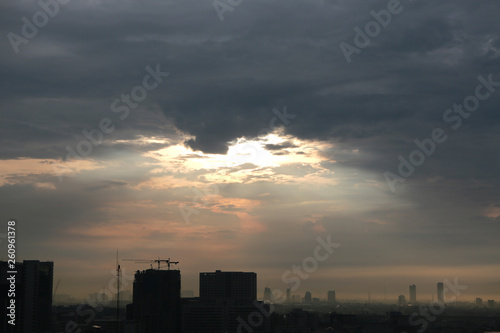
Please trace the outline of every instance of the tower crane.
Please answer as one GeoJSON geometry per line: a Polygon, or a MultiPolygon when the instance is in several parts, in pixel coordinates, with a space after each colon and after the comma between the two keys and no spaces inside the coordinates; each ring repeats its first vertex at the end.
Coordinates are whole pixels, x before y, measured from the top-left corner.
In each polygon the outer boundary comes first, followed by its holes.
{"type": "Polygon", "coordinates": [[[52,299],[53,297],[53,301],[54,300],[57,290],[61,281],[61,279],[59,279],[54,289],[53,295],[52,299]]]}
{"type": "Polygon", "coordinates": [[[167,264],[168,270],[170,270],[170,265],[177,264],[179,264],[179,261],[172,261],[170,258],[166,259],[160,259],[158,256],[158,259],[124,259],[122,260],[129,261],[133,261],[137,263],[153,263],[153,262],[158,264],[158,270],[160,270],[160,265],[163,261],[164,262],[167,264]]]}

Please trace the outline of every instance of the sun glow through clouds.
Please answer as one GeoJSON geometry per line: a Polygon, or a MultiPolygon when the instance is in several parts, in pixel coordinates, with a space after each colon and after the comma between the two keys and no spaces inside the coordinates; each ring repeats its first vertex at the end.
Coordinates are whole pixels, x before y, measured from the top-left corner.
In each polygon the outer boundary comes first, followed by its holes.
{"type": "MultiPolygon", "coordinates": [[[[282,180],[294,178],[294,174],[277,174],[274,170],[281,167],[292,167],[299,168],[307,166],[315,168],[309,172],[317,176],[326,171],[319,165],[325,158],[321,156],[321,151],[331,147],[330,143],[308,142],[290,136],[274,133],[263,137],[253,139],[239,138],[229,144],[227,154],[208,154],[193,151],[181,143],[148,153],[145,155],[159,162],[153,164],[157,166],[151,173],[159,175],[165,173],[184,174],[194,172],[198,172],[204,181],[215,182],[235,182],[239,183],[251,181],[252,177],[260,178],[264,177],[275,177],[282,180]]],[[[296,177],[306,176],[297,174],[296,177]]]]}

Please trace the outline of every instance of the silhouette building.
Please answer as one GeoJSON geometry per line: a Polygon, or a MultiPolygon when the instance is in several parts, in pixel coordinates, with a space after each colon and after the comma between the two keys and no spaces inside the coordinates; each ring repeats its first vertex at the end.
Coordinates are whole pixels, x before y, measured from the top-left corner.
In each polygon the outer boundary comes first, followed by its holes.
{"type": "Polygon", "coordinates": [[[409,286],[410,299],[410,303],[413,304],[417,303],[416,302],[416,285],[414,284],[409,286]]]}
{"type": "Polygon", "coordinates": [[[328,291],[327,296],[328,305],[329,304],[331,305],[335,304],[336,300],[336,295],[334,290],[330,291],[328,291]]]}
{"type": "Polygon", "coordinates": [[[269,287],[265,287],[263,300],[266,301],[271,301],[272,295],[271,289],[269,287]]]}
{"type": "Polygon", "coordinates": [[[144,271],[136,271],[135,278],[133,284],[133,297],[132,316],[135,322],[135,333],[142,333],[151,332],[160,333],[181,333],[181,301],[180,297],[181,289],[181,278],[179,270],[159,270],[149,269],[144,271]]]}
{"type": "Polygon", "coordinates": [[[475,303],[477,305],[482,305],[483,301],[482,303],[482,298],[476,298],[475,303]]]}
{"type": "Polygon", "coordinates": [[[310,304],[312,303],[312,296],[311,292],[307,291],[305,292],[304,301],[305,303],[310,304]]]}
{"type": "Polygon", "coordinates": [[[10,268],[7,262],[0,261],[0,305],[5,309],[9,306],[11,298],[15,300],[15,326],[8,324],[10,318],[4,315],[0,320],[0,331],[5,332],[28,332],[47,333],[51,331],[53,275],[54,262],[43,262],[36,260],[26,260],[22,263],[16,263],[14,268],[10,268]],[[13,297],[9,297],[9,290],[11,290],[10,281],[6,279],[12,275],[15,275],[15,288],[13,297]],[[14,270],[15,274],[7,273],[14,270]]]}
{"type": "Polygon", "coordinates": [[[217,270],[216,272],[206,273],[200,273],[200,299],[222,299],[226,298],[251,301],[255,300],[257,295],[256,286],[257,282],[256,273],[242,272],[224,272],[217,270]]]}
{"type": "Polygon", "coordinates": [[[444,283],[441,282],[437,283],[437,293],[438,301],[444,302],[444,289],[443,284],[444,283]]]}
{"type": "Polygon", "coordinates": [[[200,273],[200,298],[183,299],[182,312],[184,333],[201,333],[248,332],[269,332],[270,306],[256,300],[257,294],[256,290],[257,278],[256,273],[248,272],[225,272],[218,270],[216,272],[200,273]]]}
{"type": "Polygon", "coordinates": [[[318,327],[318,317],[317,313],[310,312],[303,309],[298,308],[294,308],[288,313],[284,317],[284,327],[280,330],[276,330],[276,332],[307,332],[317,332],[316,330],[318,327]]]}

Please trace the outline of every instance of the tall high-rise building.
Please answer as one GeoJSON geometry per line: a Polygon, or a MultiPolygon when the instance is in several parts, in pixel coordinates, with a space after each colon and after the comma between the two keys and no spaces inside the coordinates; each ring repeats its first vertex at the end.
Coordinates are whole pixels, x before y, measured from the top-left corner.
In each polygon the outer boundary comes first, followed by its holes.
{"type": "Polygon", "coordinates": [[[327,296],[327,298],[328,304],[332,305],[335,304],[336,300],[336,295],[334,290],[330,290],[332,291],[328,291],[327,296]]]}
{"type": "Polygon", "coordinates": [[[438,282],[440,283],[437,283],[437,293],[438,301],[444,302],[444,287],[442,282],[438,282]]]}
{"type": "Polygon", "coordinates": [[[403,306],[407,305],[405,296],[403,295],[399,295],[398,300],[398,304],[399,306],[403,306]]]}
{"type": "Polygon", "coordinates": [[[6,309],[9,304],[11,299],[15,299],[16,311],[16,315],[15,326],[7,324],[9,317],[4,316],[0,319],[1,331],[10,332],[34,332],[47,333],[51,331],[53,276],[54,262],[41,262],[37,260],[26,260],[22,263],[17,263],[14,269],[9,268],[7,262],[0,262],[0,306],[6,309]],[[6,278],[12,274],[6,273],[9,271],[16,271],[15,278],[15,297],[8,297],[8,291],[10,288],[10,282],[6,278]]]}
{"type": "Polygon", "coordinates": [[[159,270],[149,269],[144,271],[137,271],[135,275],[135,279],[133,283],[133,316],[135,323],[136,333],[148,332],[167,333],[181,333],[181,278],[179,270],[159,270]]]}
{"type": "Polygon", "coordinates": [[[414,305],[416,302],[416,286],[417,285],[413,284],[409,286],[410,299],[410,303],[414,305]]]}
{"type": "Polygon", "coordinates": [[[256,273],[250,272],[224,272],[217,270],[216,272],[200,273],[200,299],[204,300],[225,299],[229,299],[253,302],[257,297],[257,277],[256,273]]]}
{"type": "Polygon", "coordinates": [[[256,301],[256,288],[257,274],[250,272],[224,272],[219,270],[211,273],[200,273],[200,299],[184,300],[182,309],[183,325],[183,333],[212,332],[247,332],[264,333],[270,331],[270,305],[256,301]]]}
{"type": "Polygon", "coordinates": [[[476,298],[475,303],[475,304],[480,306],[481,304],[482,306],[483,301],[482,303],[482,298],[476,298]]]}
{"type": "Polygon", "coordinates": [[[305,292],[304,301],[305,303],[310,304],[312,303],[312,296],[311,292],[307,291],[305,292]]]}
{"type": "Polygon", "coordinates": [[[287,303],[290,303],[291,301],[291,289],[289,288],[287,288],[286,293],[286,297],[287,303]]]}

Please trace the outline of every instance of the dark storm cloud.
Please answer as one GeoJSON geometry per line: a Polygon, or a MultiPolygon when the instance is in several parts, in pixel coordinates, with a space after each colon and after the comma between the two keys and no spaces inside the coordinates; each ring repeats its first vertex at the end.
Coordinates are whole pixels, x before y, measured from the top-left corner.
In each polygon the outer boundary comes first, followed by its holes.
{"type": "MultiPolygon", "coordinates": [[[[246,1],[225,15],[222,23],[210,2],[125,1],[77,1],[61,7],[58,14],[15,54],[6,36],[10,32],[21,33],[23,15],[29,18],[41,7],[36,3],[6,3],[0,15],[3,23],[1,28],[3,53],[0,62],[4,84],[0,92],[2,100],[2,136],[8,144],[2,146],[2,157],[63,157],[65,144],[75,144],[82,138],[81,129],[91,129],[104,116],[109,115],[111,101],[141,82],[145,66],[159,63],[172,74],[144,103],[149,105],[159,101],[167,120],[154,120],[146,124],[134,121],[124,122],[127,129],[119,128],[117,138],[134,138],[138,135],[160,135],[166,132],[162,122],[170,121],[179,129],[196,136],[185,143],[193,149],[215,153],[226,153],[228,141],[243,136],[255,136],[270,123],[272,108],[287,105],[289,113],[301,116],[285,126],[287,132],[302,138],[334,141],[348,148],[359,148],[370,157],[363,166],[380,172],[391,167],[399,154],[413,149],[412,140],[426,136],[435,126],[443,126],[442,113],[473,91],[477,76],[492,73],[499,80],[499,61],[498,14],[500,6],[496,0],[474,3],[467,1],[414,2],[402,1],[403,10],[358,54],[354,54],[352,63],[348,65],[339,46],[340,41],[353,43],[355,25],[363,28],[365,23],[373,19],[369,12],[387,8],[387,1],[246,1]]],[[[461,128],[446,145],[449,153],[436,154],[433,158],[446,164],[445,155],[479,155],[464,142],[475,133],[492,133],[477,144],[483,148],[498,137],[493,130],[500,118],[496,109],[500,93],[483,103],[477,114],[467,120],[468,132],[461,128]]]]}
{"type": "MultiPolygon", "coordinates": [[[[330,140],[342,142],[367,138],[377,143],[366,150],[405,148],[407,142],[431,128],[450,104],[463,98],[472,89],[477,74],[498,73],[498,62],[492,61],[496,56],[493,50],[498,44],[496,15],[500,7],[495,0],[472,5],[466,1],[446,1],[438,3],[401,1],[404,9],[359,55],[355,54],[351,65],[347,65],[338,44],[343,41],[352,43],[355,25],[362,27],[371,19],[370,12],[386,8],[387,1],[364,2],[360,1],[346,2],[298,1],[246,2],[226,14],[222,23],[210,3],[149,1],[141,2],[89,1],[61,6],[59,14],[26,45],[21,45],[21,53],[5,52],[0,65],[7,83],[0,93],[4,101],[12,101],[3,115],[13,128],[18,126],[32,144],[35,137],[55,145],[71,141],[71,135],[91,126],[108,108],[112,100],[133,87],[142,78],[145,66],[159,63],[171,72],[170,81],[160,87],[150,102],[160,99],[164,114],[180,129],[196,136],[186,145],[205,152],[225,153],[228,142],[239,136],[256,136],[261,129],[268,127],[272,108],[287,105],[290,113],[301,115],[301,119],[285,127],[288,132],[302,138],[330,140]],[[51,111],[43,109],[49,102],[29,108],[41,112],[52,122],[43,126],[28,113],[19,120],[19,103],[27,97],[85,99],[79,111],[69,105],[52,105],[51,111]],[[63,49],[59,55],[44,56],[36,53],[41,49],[57,46],[63,49]],[[392,143],[387,134],[398,137],[402,144],[392,143]],[[64,132],[58,122],[66,125],[64,132]]],[[[39,9],[36,4],[22,6],[11,4],[1,15],[6,20],[1,33],[20,31],[20,17],[29,15],[39,9]]],[[[497,112],[493,112],[494,98],[480,112],[488,120],[498,120],[497,112]]],[[[2,42],[6,51],[11,49],[5,37],[2,42]]],[[[141,133],[145,129],[134,124],[133,130],[141,133]]],[[[158,134],[163,129],[152,126],[152,132],[158,134]]],[[[483,126],[490,126],[495,122],[485,121],[483,126]]],[[[11,140],[17,134],[9,132],[11,140]]]]}
{"type": "Polygon", "coordinates": [[[286,149],[287,148],[296,148],[297,146],[291,142],[290,141],[286,141],[286,142],[279,144],[266,144],[264,147],[265,149],[273,151],[286,149]]]}

